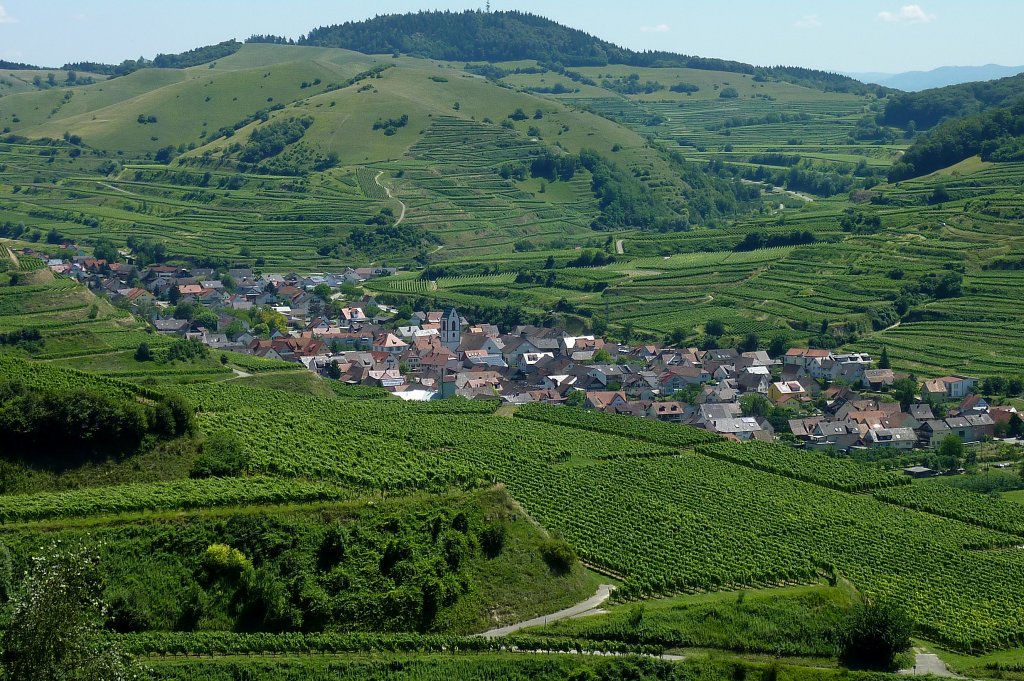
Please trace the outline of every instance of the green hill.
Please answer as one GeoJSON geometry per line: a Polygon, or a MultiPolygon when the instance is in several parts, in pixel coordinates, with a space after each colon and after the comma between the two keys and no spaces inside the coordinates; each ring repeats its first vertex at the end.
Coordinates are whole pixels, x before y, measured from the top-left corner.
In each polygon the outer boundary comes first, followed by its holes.
{"type": "MultiPolygon", "coordinates": [[[[526,59],[567,66],[605,66],[613,63],[634,66],[682,67],[723,71],[775,78],[832,91],[865,92],[884,91],[875,86],[867,86],[847,76],[794,67],[758,67],[738,62],[655,51],[635,52],[536,15],[516,11],[486,12],[471,11],[460,12],[425,12],[379,16],[368,20],[316,28],[298,40],[297,44],[339,47],[374,54],[383,54],[397,52],[443,60],[500,62],[526,59]]],[[[252,36],[251,42],[291,42],[275,36],[252,36]]]]}
{"type": "Polygon", "coordinates": [[[1024,73],[1015,76],[989,81],[975,82],[931,89],[913,93],[897,93],[890,97],[885,108],[884,119],[887,124],[905,126],[913,122],[918,130],[930,128],[944,120],[977,114],[992,108],[1003,107],[1024,96],[1024,73]]]}
{"type": "Polygon", "coordinates": [[[983,160],[1001,162],[1024,161],[1024,99],[1009,107],[989,109],[982,113],[955,119],[942,123],[926,135],[919,137],[890,172],[890,180],[895,181],[927,174],[951,166],[978,154],[983,160]]]}

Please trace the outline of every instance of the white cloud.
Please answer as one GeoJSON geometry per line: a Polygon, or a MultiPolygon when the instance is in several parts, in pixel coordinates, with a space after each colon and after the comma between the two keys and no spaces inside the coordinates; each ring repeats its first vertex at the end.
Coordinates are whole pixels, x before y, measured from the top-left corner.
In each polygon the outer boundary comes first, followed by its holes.
{"type": "Polygon", "coordinates": [[[653,26],[645,26],[640,28],[641,32],[648,33],[665,33],[669,32],[672,28],[668,25],[663,23],[653,26]]]}
{"type": "Polygon", "coordinates": [[[9,15],[3,5],[0,5],[0,24],[16,23],[17,20],[13,17],[9,15]]]}
{"type": "Polygon", "coordinates": [[[817,14],[810,14],[802,17],[801,19],[794,23],[794,27],[800,29],[812,29],[820,27],[822,24],[817,14]]]}
{"type": "Polygon", "coordinates": [[[929,23],[935,21],[936,15],[927,13],[920,5],[913,4],[901,7],[899,11],[895,12],[883,11],[879,13],[878,18],[889,23],[929,23]]]}

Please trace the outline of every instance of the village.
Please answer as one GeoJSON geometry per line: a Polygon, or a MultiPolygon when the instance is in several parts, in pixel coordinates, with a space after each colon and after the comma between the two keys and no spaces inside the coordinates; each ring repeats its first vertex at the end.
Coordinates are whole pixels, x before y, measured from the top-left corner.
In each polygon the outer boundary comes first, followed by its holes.
{"type": "MultiPolygon", "coordinates": [[[[391,308],[357,286],[364,281],[396,273],[392,268],[347,269],[337,274],[258,273],[244,268],[221,271],[160,264],[142,268],[80,256],[47,262],[56,274],[76,279],[150,322],[157,333],[196,340],[213,349],[296,363],[330,380],[384,389],[403,399],[421,401],[454,397],[500,401],[514,405],[538,402],[690,425],[739,441],[784,441],[804,448],[841,451],[937,449],[953,435],[961,444],[1023,434],[1022,421],[1015,407],[992,405],[980,395],[980,380],[967,376],[947,376],[918,383],[867,354],[795,347],[773,357],[767,351],[621,344],[591,335],[573,335],[562,329],[523,325],[503,330],[491,324],[472,324],[454,308],[416,311],[391,308]]],[[[931,475],[929,467],[908,467],[907,474],[931,475]]]]}

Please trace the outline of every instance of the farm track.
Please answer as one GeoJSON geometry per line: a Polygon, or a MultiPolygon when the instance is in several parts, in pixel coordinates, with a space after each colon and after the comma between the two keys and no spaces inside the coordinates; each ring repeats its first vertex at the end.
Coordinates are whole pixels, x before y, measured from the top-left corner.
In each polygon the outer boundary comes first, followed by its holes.
{"type": "Polygon", "coordinates": [[[905,675],[929,675],[938,677],[955,678],[965,678],[950,671],[942,660],[937,655],[925,653],[915,649],[915,664],[913,668],[900,670],[898,674],[905,675]]]}
{"type": "Polygon", "coordinates": [[[394,226],[401,224],[405,217],[407,209],[406,205],[402,200],[395,199],[390,188],[386,185],[380,182],[380,179],[384,172],[380,170],[374,179],[375,183],[383,189],[387,195],[389,199],[397,200],[401,207],[400,215],[396,221],[394,226]]]}
{"type": "Polygon", "coordinates": [[[20,262],[15,254],[13,249],[7,249],[7,254],[9,258],[13,264],[16,271],[20,271],[20,262]]]}
{"type": "Polygon", "coordinates": [[[577,604],[551,614],[540,616],[514,624],[489,630],[478,635],[487,638],[503,637],[525,628],[544,625],[561,620],[582,616],[590,613],[607,601],[614,587],[609,584],[600,584],[595,595],[577,604]]]}
{"type": "Polygon", "coordinates": [[[134,193],[124,189],[105,182],[97,182],[101,186],[106,187],[112,190],[132,196],[139,196],[134,193]]]}

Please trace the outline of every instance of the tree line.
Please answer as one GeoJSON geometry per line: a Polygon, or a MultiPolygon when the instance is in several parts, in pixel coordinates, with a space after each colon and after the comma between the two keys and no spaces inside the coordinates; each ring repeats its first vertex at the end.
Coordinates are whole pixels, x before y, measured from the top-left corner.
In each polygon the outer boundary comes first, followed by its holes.
{"type": "Polygon", "coordinates": [[[164,437],[176,437],[192,431],[192,410],[179,397],[163,396],[147,405],[130,396],[115,396],[96,387],[66,387],[33,385],[23,380],[15,379],[0,383],[0,438],[5,444],[5,453],[12,455],[22,454],[67,463],[71,460],[94,453],[133,452],[148,434],[164,437]]]}
{"type": "Polygon", "coordinates": [[[167,68],[182,69],[211,62],[235,53],[242,47],[242,43],[233,39],[213,45],[200,47],[177,54],[157,54],[152,61],[140,56],[137,60],[128,59],[116,65],[85,61],[65,64],[62,68],[66,70],[72,70],[83,71],[111,76],[123,76],[145,68],[167,68]]]}

